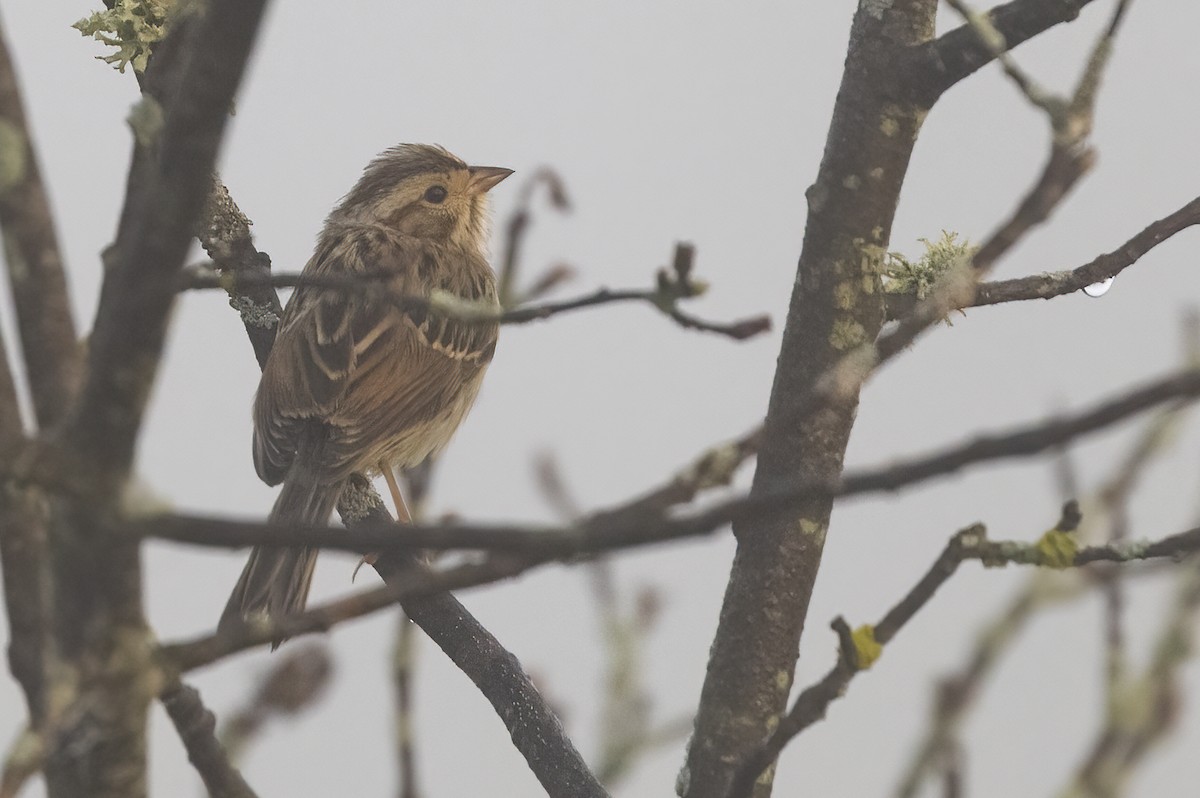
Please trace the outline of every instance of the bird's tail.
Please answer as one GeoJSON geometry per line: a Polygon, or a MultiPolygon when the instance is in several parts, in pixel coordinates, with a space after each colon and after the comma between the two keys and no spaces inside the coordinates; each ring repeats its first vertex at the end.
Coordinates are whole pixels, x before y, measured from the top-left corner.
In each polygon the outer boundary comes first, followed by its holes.
{"type": "MultiPolygon", "coordinates": [[[[304,609],[318,553],[316,549],[298,547],[258,547],[254,548],[246,565],[230,596],[218,625],[218,631],[261,617],[272,620],[304,609]]],[[[284,526],[325,524],[336,506],[345,485],[344,480],[330,484],[321,474],[298,457],[288,474],[268,519],[268,523],[284,526]]]]}

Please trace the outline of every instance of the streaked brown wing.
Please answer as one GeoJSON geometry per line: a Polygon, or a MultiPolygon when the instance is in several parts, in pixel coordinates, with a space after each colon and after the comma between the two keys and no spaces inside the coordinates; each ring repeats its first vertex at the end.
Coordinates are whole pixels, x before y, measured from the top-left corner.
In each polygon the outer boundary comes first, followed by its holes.
{"type": "Polygon", "coordinates": [[[260,477],[272,485],[283,479],[293,459],[300,424],[319,419],[339,429],[333,445],[328,446],[329,468],[346,474],[373,465],[382,447],[422,436],[461,401],[464,386],[474,395],[477,377],[491,358],[497,335],[496,325],[469,325],[429,315],[420,308],[399,308],[389,295],[426,296],[433,286],[470,298],[495,300],[489,269],[481,257],[435,249],[436,245],[405,237],[375,225],[327,229],[320,245],[304,271],[305,275],[364,275],[388,272],[387,291],[368,295],[300,287],[287,306],[275,345],[265,367],[255,405],[255,464],[260,477]],[[432,267],[448,258],[468,259],[444,271],[432,267]]]}

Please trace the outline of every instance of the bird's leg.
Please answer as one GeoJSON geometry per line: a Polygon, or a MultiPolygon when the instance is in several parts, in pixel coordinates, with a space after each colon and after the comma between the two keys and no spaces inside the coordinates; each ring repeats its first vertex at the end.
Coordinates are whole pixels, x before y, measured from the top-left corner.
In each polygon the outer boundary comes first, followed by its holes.
{"type": "MultiPolygon", "coordinates": [[[[412,518],[395,477],[393,470],[386,463],[380,462],[379,467],[390,491],[398,522],[404,525],[412,524],[412,518]]],[[[360,568],[364,565],[373,565],[378,558],[378,553],[368,553],[363,555],[352,574],[352,582],[360,568]]]]}
{"type": "Polygon", "coordinates": [[[409,525],[412,523],[412,518],[395,478],[393,470],[384,463],[380,463],[380,469],[384,477],[390,491],[397,516],[398,521],[402,524],[409,525]]]}

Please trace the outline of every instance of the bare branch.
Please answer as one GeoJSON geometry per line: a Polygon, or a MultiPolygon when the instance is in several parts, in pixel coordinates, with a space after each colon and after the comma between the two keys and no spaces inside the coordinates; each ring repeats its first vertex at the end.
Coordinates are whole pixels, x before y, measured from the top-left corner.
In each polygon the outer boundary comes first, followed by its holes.
{"type": "MultiPolygon", "coordinates": [[[[47,521],[44,502],[40,501],[35,488],[18,486],[0,480],[0,580],[4,588],[4,602],[8,623],[8,664],[11,672],[21,686],[34,727],[40,727],[46,716],[46,691],[49,671],[50,639],[46,550],[47,521]]],[[[9,368],[5,343],[0,334],[0,452],[11,458],[25,441],[15,384],[9,368]]]]}
{"type": "MultiPolygon", "coordinates": [[[[570,202],[562,178],[554,169],[545,166],[536,170],[522,185],[518,192],[516,205],[506,226],[507,235],[504,254],[498,271],[498,291],[501,307],[509,308],[522,302],[522,293],[516,289],[516,277],[520,267],[520,253],[532,218],[531,205],[533,194],[538,187],[544,185],[552,208],[564,213],[570,212],[570,202]]],[[[527,297],[530,292],[523,292],[527,297]]]]}
{"type": "Polygon", "coordinates": [[[199,214],[210,192],[212,170],[230,107],[265,6],[265,0],[246,2],[215,0],[196,29],[198,46],[191,50],[179,76],[180,85],[157,140],[157,157],[142,158],[143,169],[134,169],[111,264],[107,270],[95,329],[90,338],[88,374],[69,436],[76,453],[120,477],[128,470],[143,411],[158,364],[175,287],[199,214]]]}
{"type": "MultiPolygon", "coordinates": [[[[956,309],[1038,299],[1050,299],[1078,291],[1090,285],[1115,277],[1157,246],[1180,232],[1200,223],[1200,196],[1167,216],[1154,222],[1113,251],[1098,256],[1091,261],[1072,270],[1044,273],[1006,280],[980,283],[971,301],[956,309]]],[[[916,302],[915,296],[910,294],[887,294],[888,318],[900,318],[910,313],[916,302]]]]}
{"type": "Polygon", "coordinates": [[[0,146],[7,164],[14,165],[14,174],[5,174],[0,189],[0,230],[4,234],[6,259],[28,380],[38,423],[44,430],[63,419],[75,394],[80,376],[80,352],[67,289],[66,277],[49,202],[40,175],[37,156],[25,116],[15,71],[2,30],[0,30],[0,146]]]}
{"type": "Polygon", "coordinates": [[[199,694],[195,689],[176,681],[162,693],[161,700],[179,735],[188,753],[189,759],[203,780],[211,798],[257,798],[256,794],[229,760],[225,750],[214,734],[215,720],[213,715],[204,705],[199,694]]]}
{"type": "Polygon", "coordinates": [[[237,762],[242,759],[248,747],[261,732],[267,722],[276,716],[292,716],[314,705],[324,694],[332,675],[333,662],[322,641],[290,648],[273,662],[269,670],[260,677],[252,696],[246,705],[229,714],[220,731],[219,739],[231,762],[237,762]]]}
{"type": "Polygon", "coordinates": [[[0,798],[16,798],[25,784],[40,770],[44,763],[46,754],[46,745],[42,735],[36,733],[31,729],[27,728],[20,732],[10,747],[0,770],[0,798]]]}
{"type": "MultiPolygon", "coordinates": [[[[183,287],[187,289],[224,289],[236,296],[242,296],[246,290],[268,287],[304,287],[385,295],[399,307],[438,314],[473,324],[524,324],[576,310],[614,303],[637,302],[649,304],[682,327],[721,334],[736,340],[743,340],[770,330],[770,319],[765,316],[755,316],[729,323],[715,323],[700,319],[679,309],[678,302],[701,295],[705,287],[694,281],[690,274],[693,250],[679,244],[674,271],[660,273],[657,287],[650,289],[601,289],[577,298],[532,305],[498,309],[439,294],[429,297],[394,294],[385,283],[395,276],[385,272],[363,275],[326,275],[272,274],[265,271],[219,274],[191,273],[184,278],[183,287]]],[[[263,300],[253,302],[256,308],[264,307],[263,300]]]]}
{"type": "Polygon", "coordinates": [[[231,306],[239,312],[261,368],[265,365],[267,356],[274,342],[278,321],[282,314],[282,306],[271,284],[271,262],[269,256],[255,247],[250,231],[251,222],[236,204],[220,179],[214,176],[212,188],[202,214],[197,236],[216,267],[221,273],[217,281],[229,294],[231,306]]]}
{"type": "MultiPolygon", "coordinates": [[[[930,106],[948,89],[995,59],[995,51],[977,35],[971,24],[967,23],[917,48],[914,53],[912,81],[919,89],[924,100],[930,106]]],[[[985,16],[991,26],[1003,39],[1005,53],[1054,26],[1074,20],[1091,0],[1015,0],[992,8],[985,16]]]]}
{"type": "Polygon", "coordinates": [[[894,490],[980,462],[1036,455],[1162,403],[1200,396],[1200,370],[1189,369],[1115,397],[1075,414],[1046,420],[1001,433],[986,435],[885,467],[846,472],[842,477],[827,482],[811,481],[729,499],[687,516],[663,516],[664,507],[643,497],[591,515],[571,526],[437,524],[406,526],[401,536],[389,520],[340,531],[326,527],[290,527],[201,517],[171,515],[132,520],[122,525],[118,534],[149,537],[208,546],[307,546],[360,552],[404,552],[419,549],[475,549],[545,558],[567,558],[710,533],[729,523],[779,513],[814,497],[843,497],[894,490]]]}
{"type": "Polygon", "coordinates": [[[80,672],[73,685],[90,710],[71,718],[46,763],[47,780],[51,796],[86,795],[96,798],[135,798],[146,794],[146,712],[160,685],[154,678],[148,632],[142,607],[140,554],[136,543],[107,538],[101,518],[118,502],[133,461],[137,435],[158,366],[177,278],[192,236],[195,219],[209,190],[212,168],[230,108],[261,20],[266,0],[210,0],[201,16],[181,16],[147,70],[147,80],[172,58],[182,59],[158,130],[141,129],[116,242],[110,251],[96,324],[89,343],[88,372],[61,439],[77,467],[87,496],[81,501],[64,500],[56,526],[64,540],[54,550],[54,626],[59,653],[80,672]],[[67,744],[82,739],[103,741],[83,748],[67,744]]]}

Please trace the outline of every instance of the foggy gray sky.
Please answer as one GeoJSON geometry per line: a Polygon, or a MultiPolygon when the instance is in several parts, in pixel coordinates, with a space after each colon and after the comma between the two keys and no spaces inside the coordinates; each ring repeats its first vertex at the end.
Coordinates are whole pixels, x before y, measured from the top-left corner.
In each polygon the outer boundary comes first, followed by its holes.
{"type": "MultiPolygon", "coordinates": [[[[579,271],[564,295],[597,287],[647,286],[677,240],[693,241],[709,294],[688,309],[720,321],[767,311],[777,330],[744,344],[680,329],[645,307],[606,307],[504,332],[478,404],[443,459],[432,508],[478,519],[550,519],[531,478],[533,454],[550,449],[587,507],[618,501],[664,478],[710,444],[750,429],[763,415],[804,227],[804,190],[816,176],[854,4],[773,2],[494,3],[363,1],[336,4],[274,3],[229,130],[220,171],[278,270],[297,271],[307,259],[323,217],[375,153],[399,141],[439,143],[471,162],[512,167],[519,174],[494,192],[498,233],[522,178],[546,163],[562,173],[576,209],[565,217],[539,208],[526,245],[525,276],[564,260],[579,271]]],[[[1080,296],[968,312],[890,365],[866,389],[848,456],[851,466],[878,463],[1095,399],[1178,364],[1180,312],[1198,299],[1195,231],[1182,233],[1126,272],[1102,300],[1080,296]]],[[[1133,5],[1102,92],[1095,133],[1099,165],[1055,216],[999,265],[1000,277],[1078,266],[1196,196],[1200,173],[1196,152],[1199,6],[1144,0],[1133,5]]],[[[55,208],[79,317],[91,320],[101,275],[99,252],[113,238],[131,143],[124,119],[137,96],[134,80],[91,58],[104,50],[68,27],[99,2],[0,3],[55,208]]],[[[836,643],[826,624],[839,613],[855,624],[875,620],[923,573],[953,531],[981,519],[996,538],[1033,539],[1057,519],[1058,497],[1046,462],[980,466],[901,496],[852,501],[837,506],[804,638],[797,683],[808,684],[832,663],[836,643]]],[[[888,794],[926,722],[933,678],[960,663],[979,623],[1000,608],[1028,572],[965,567],[817,726],[787,748],[779,767],[777,795],[860,796],[888,794]]],[[[264,518],[275,493],[257,481],[251,464],[249,407],[258,371],[236,314],[216,292],[182,299],[140,450],[139,473],[152,489],[181,509],[264,518]]],[[[1095,596],[1041,615],[1006,662],[965,729],[971,796],[1043,795],[1059,789],[1078,764],[1102,715],[1102,612],[1095,596]]],[[[1041,168],[1049,135],[1045,121],[991,67],[952,90],[929,116],[914,156],[890,246],[913,256],[944,228],[979,242],[1013,206],[1041,168]]],[[[336,681],[321,709],[274,730],[244,765],[260,795],[385,795],[394,792],[388,659],[397,617],[389,612],[335,631],[336,681]]],[[[514,582],[463,594],[464,602],[544,683],[585,755],[594,751],[602,640],[582,572],[555,566],[514,582]]],[[[644,657],[658,717],[670,719],[695,707],[733,548],[729,535],[618,557],[621,587],[659,586],[666,606],[644,657]]],[[[429,796],[542,794],[485,699],[424,639],[417,692],[422,781],[429,796]]],[[[147,557],[148,614],[163,639],[212,628],[245,555],[152,545],[147,557]]],[[[1134,504],[1134,537],[1157,537],[1184,529],[1196,509],[1197,427],[1191,424],[1175,454],[1151,471],[1134,504]]],[[[1131,796],[1178,796],[1197,776],[1199,666],[1185,668],[1188,709],[1177,735],[1138,772],[1131,796]]],[[[1095,2],[1078,21],[1019,49],[1018,60],[1050,88],[1069,89],[1110,3],[1095,2]]],[[[270,657],[259,651],[196,674],[195,684],[218,715],[239,704],[270,657]]],[[[194,794],[200,787],[159,707],[151,751],[154,795],[194,794]]],[[[1140,665],[1171,595],[1165,581],[1133,587],[1128,632],[1140,665]]],[[[618,795],[669,796],[682,758],[682,742],[647,758],[618,795]]],[[[1078,447],[1076,461],[1093,486],[1137,428],[1129,425],[1078,447]]],[[[351,556],[323,555],[312,594],[317,601],[350,591],[351,556]]],[[[24,708],[12,679],[0,679],[0,738],[15,735],[24,708]]]]}

